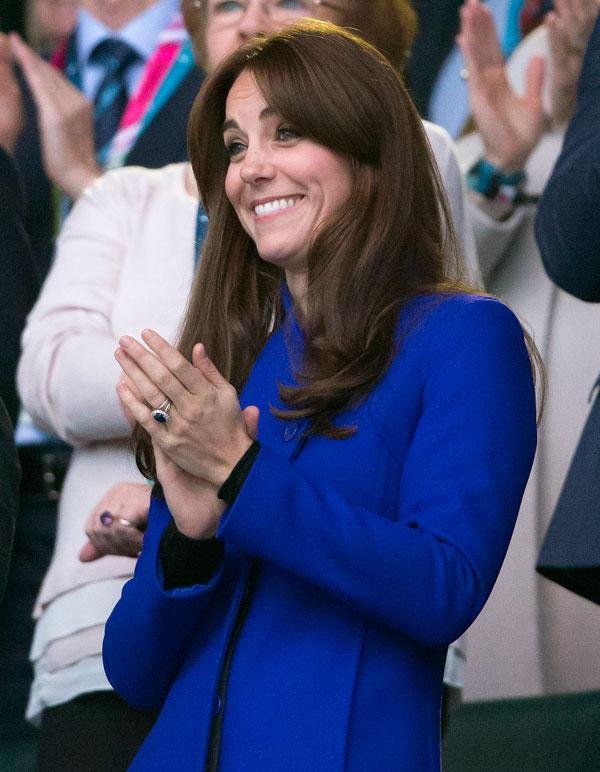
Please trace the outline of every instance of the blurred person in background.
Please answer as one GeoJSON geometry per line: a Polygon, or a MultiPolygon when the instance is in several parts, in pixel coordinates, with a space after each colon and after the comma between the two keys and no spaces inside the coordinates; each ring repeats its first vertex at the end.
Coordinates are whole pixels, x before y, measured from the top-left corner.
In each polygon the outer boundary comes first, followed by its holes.
{"type": "MultiPolygon", "coordinates": [[[[56,203],[63,199],[55,189],[54,171],[60,167],[62,192],[68,195],[73,184],[84,185],[100,173],[103,167],[130,164],[153,166],[186,159],[186,118],[203,76],[195,65],[181,17],[179,0],[85,0],[80,7],[75,28],[51,66],[17,37],[11,36],[12,52],[21,68],[22,109],[21,130],[15,146],[15,159],[25,190],[26,224],[37,268],[42,277],[48,272],[54,245],[54,231],[59,212],[56,203]]],[[[58,498],[70,455],[69,448],[50,436],[41,434],[31,423],[21,421],[17,434],[22,469],[21,502],[7,592],[0,610],[0,740],[29,736],[32,728],[23,721],[32,675],[28,659],[33,629],[31,613],[54,543],[58,498]]],[[[13,88],[14,81],[10,72],[0,82],[0,94],[13,88]]],[[[88,266],[83,261],[78,270],[85,275],[88,266]]]]}
{"type": "Polygon", "coordinates": [[[0,300],[0,328],[2,332],[2,347],[0,360],[0,604],[3,598],[10,560],[18,508],[20,469],[13,436],[18,410],[15,375],[19,351],[19,341],[26,315],[33,301],[37,280],[30,247],[24,225],[24,205],[20,182],[12,157],[20,126],[20,92],[12,77],[12,64],[8,39],[0,33],[0,82],[8,79],[10,86],[0,92],[0,282],[3,290],[0,300]]]}
{"type": "Polygon", "coordinates": [[[561,153],[540,202],[536,218],[536,236],[546,270],[553,281],[566,292],[587,302],[600,303],[600,218],[590,215],[600,203],[599,169],[600,165],[600,102],[598,95],[600,88],[600,19],[598,19],[588,47],[578,89],[577,110],[570,124],[561,153]]]}
{"type": "Polygon", "coordinates": [[[33,304],[40,286],[40,280],[25,227],[25,204],[21,181],[14,160],[15,147],[22,125],[21,94],[12,72],[12,60],[9,39],[0,32],[0,82],[5,85],[0,90],[0,191],[0,285],[3,289],[0,305],[0,329],[2,333],[2,346],[0,356],[0,397],[3,401],[13,425],[17,422],[19,407],[15,378],[17,364],[20,352],[20,339],[27,315],[33,304]]]}
{"type": "Polygon", "coordinates": [[[50,263],[56,215],[51,194],[51,184],[57,184],[61,191],[72,198],[104,168],[131,165],[158,167],[172,161],[185,160],[185,115],[201,81],[201,75],[195,68],[179,15],[180,0],[127,0],[118,4],[102,0],[82,0],[75,29],[54,55],[51,67],[14,35],[11,39],[14,55],[22,69],[25,80],[24,88],[25,124],[16,150],[26,187],[32,241],[35,253],[45,274],[50,263]]]}
{"type": "MultiPolygon", "coordinates": [[[[453,45],[433,85],[428,106],[428,117],[448,130],[451,136],[458,137],[465,131],[471,131],[472,127],[469,122],[470,114],[467,84],[464,78],[465,73],[464,62],[459,46],[453,45]]],[[[520,40],[542,22],[545,15],[552,7],[552,0],[485,0],[485,5],[492,13],[505,57],[510,55],[520,40]]],[[[430,9],[430,13],[435,14],[436,4],[424,2],[430,9]]],[[[458,29],[458,10],[454,24],[454,31],[458,29]]],[[[448,31],[442,31],[441,35],[447,40],[448,31]]]]}
{"type": "MultiPolygon", "coordinates": [[[[535,226],[536,237],[545,269],[550,277],[562,290],[587,303],[600,304],[600,220],[597,216],[600,200],[600,23],[599,16],[587,48],[578,89],[576,112],[569,125],[561,152],[538,207],[535,226]]],[[[572,591],[600,605],[600,375],[590,392],[589,400],[592,404],[538,560],[538,572],[572,591]]],[[[599,347],[590,346],[587,358],[600,369],[599,347]]]]}
{"type": "MultiPolygon", "coordinates": [[[[63,758],[56,746],[70,747],[69,734],[102,744],[104,750],[116,753],[117,742],[107,747],[83,706],[95,702],[110,722],[126,708],[110,692],[99,657],[105,619],[133,568],[145,528],[150,492],[137,471],[128,447],[130,428],[122,414],[114,391],[120,377],[111,353],[125,328],[149,322],[172,340],[183,314],[207,223],[188,164],[177,164],[156,171],[134,168],[111,171],[82,192],[59,239],[55,263],[26,330],[19,380],[24,403],[37,422],[77,446],[60,502],[60,523],[56,551],[36,606],[38,621],[32,652],[36,674],[29,707],[30,718],[42,718],[42,751],[45,757],[63,758]],[[89,698],[92,691],[105,693],[89,698]],[[86,545],[85,527],[91,540],[86,545]]],[[[202,64],[210,70],[228,53],[256,34],[263,34],[308,16],[349,25],[381,48],[401,70],[414,33],[414,17],[406,0],[379,0],[377,16],[373,17],[371,3],[315,3],[311,1],[291,7],[253,2],[227,5],[185,0],[182,10],[202,64]]],[[[469,276],[476,284],[478,276],[468,224],[464,218],[462,180],[451,142],[444,131],[427,123],[425,127],[448,194],[456,229],[469,264],[469,276]]],[[[461,654],[452,651],[447,682],[457,688],[462,683],[461,654]]]]}
{"type": "Polygon", "coordinates": [[[485,287],[507,301],[534,335],[547,368],[548,398],[540,428],[537,456],[507,558],[488,605],[467,636],[470,662],[466,699],[493,699],[499,697],[568,692],[600,688],[597,648],[600,637],[600,619],[594,605],[535,574],[537,556],[589,409],[588,395],[597,377],[598,362],[588,352],[600,349],[600,309],[570,296],[551,283],[544,271],[533,229],[538,200],[560,151],[567,122],[572,115],[585,48],[598,13],[597,0],[557,0],[542,25],[528,35],[505,64],[491,14],[479,0],[468,0],[462,11],[462,25],[459,40],[467,67],[471,109],[478,131],[459,142],[459,151],[469,186],[469,210],[474,227],[485,287]]]}

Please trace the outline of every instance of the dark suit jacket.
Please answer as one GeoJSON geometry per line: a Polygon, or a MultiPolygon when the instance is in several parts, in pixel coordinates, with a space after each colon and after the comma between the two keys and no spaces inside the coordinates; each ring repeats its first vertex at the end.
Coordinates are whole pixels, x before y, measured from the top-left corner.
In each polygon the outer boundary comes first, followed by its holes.
{"type": "Polygon", "coordinates": [[[552,280],[564,290],[585,301],[600,302],[600,153],[600,17],[592,35],[585,58],[579,86],[577,109],[566,134],[563,148],[539,205],[535,226],[536,236],[546,270],[552,280]]]}
{"type": "Polygon", "coordinates": [[[6,582],[18,507],[18,497],[20,478],[20,470],[13,438],[13,427],[3,404],[0,399],[0,603],[3,596],[6,582]]]}
{"type": "Polygon", "coordinates": [[[40,279],[24,226],[24,205],[23,194],[14,163],[5,151],[0,147],[0,285],[2,289],[0,304],[0,327],[2,342],[0,349],[0,396],[14,424],[18,413],[18,400],[15,383],[16,367],[20,351],[20,338],[27,315],[36,297],[40,284],[40,279]]]}
{"type": "MultiPolygon", "coordinates": [[[[42,276],[46,276],[52,256],[55,226],[52,202],[52,187],[44,171],[35,109],[31,95],[21,78],[26,116],[26,125],[21,135],[16,154],[17,162],[25,185],[27,208],[27,227],[32,243],[33,250],[42,276]]],[[[193,102],[201,84],[203,76],[199,68],[190,72],[131,149],[127,161],[127,165],[138,165],[150,168],[159,168],[167,164],[187,160],[187,142],[186,135],[188,116],[193,102]]]]}

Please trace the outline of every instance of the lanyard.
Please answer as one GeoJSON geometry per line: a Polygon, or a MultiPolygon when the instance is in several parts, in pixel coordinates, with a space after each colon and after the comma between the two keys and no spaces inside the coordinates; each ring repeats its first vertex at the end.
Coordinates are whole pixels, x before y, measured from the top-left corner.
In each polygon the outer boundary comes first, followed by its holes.
{"type": "MultiPolygon", "coordinates": [[[[139,87],[130,100],[121,120],[119,128],[108,147],[102,148],[99,154],[99,160],[106,169],[115,168],[125,165],[129,152],[159,111],[163,108],[183,80],[195,66],[191,46],[179,11],[159,36],[157,48],[146,64],[139,87]]],[[[78,64],[75,36],[71,35],[66,46],[66,50],[60,51],[53,58],[53,63],[63,68],[66,76],[75,87],[81,90],[82,82],[78,64]]]]}
{"type": "Polygon", "coordinates": [[[157,114],[165,105],[184,79],[195,66],[194,60],[189,40],[185,39],[179,42],[163,42],[149,61],[140,87],[129,103],[121,120],[120,126],[111,143],[107,153],[106,168],[116,168],[124,165],[129,152],[137,140],[143,133],[157,114]]]}

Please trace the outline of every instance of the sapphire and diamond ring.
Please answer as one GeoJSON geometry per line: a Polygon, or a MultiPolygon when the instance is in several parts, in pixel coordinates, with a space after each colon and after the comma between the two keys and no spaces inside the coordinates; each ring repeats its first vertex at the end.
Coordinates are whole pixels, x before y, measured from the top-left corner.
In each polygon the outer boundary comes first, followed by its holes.
{"type": "Polygon", "coordinates": [[[152,415],[153,419],[159,423],[164,424],[168,423],[170,418],[169,411],[172,405],[172,401],[167,398],[156,408],[152,410],[152,415]]]}

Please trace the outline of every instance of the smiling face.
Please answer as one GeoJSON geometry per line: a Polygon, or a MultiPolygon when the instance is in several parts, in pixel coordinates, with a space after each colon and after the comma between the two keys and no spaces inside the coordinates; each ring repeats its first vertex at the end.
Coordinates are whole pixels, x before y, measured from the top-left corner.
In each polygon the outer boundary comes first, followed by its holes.
{"type": "Polygon", "coordinates": [[[244,70],[234,83],[228,94],[224,130],[224,141],[230,159],[225,181],[225,191],[244,229],[255,243],[261,258],[284,269],[292,295],[299,295],[306,279],[308,249],[321,223],[341,208],[350,198],[353,177],[350,160],[303,136],[270,108],[250,72],[244,70]]]}

